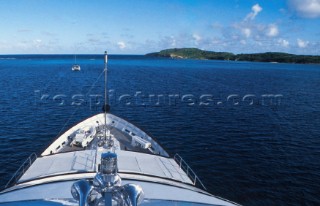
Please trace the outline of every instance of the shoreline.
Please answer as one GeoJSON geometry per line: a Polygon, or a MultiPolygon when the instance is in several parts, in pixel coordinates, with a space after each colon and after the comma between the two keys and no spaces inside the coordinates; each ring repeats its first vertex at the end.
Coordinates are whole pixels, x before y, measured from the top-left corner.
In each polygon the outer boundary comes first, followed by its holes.
{"type": "Polygon", "coordinates": [[[159,52],[155,52],[146,54],[146,56],[162,57],[166,58],[179,59],[186,59],[209,60],[213,60],[236,61],[261,62],[270,63],[277,63],[300,64],[320,64],[320,56],[314,55],[298,55],[286,53],[278,52],[253,53],[249,54],[235,54],[228,52],[218,52],[202,50],[195,48],[175,48],[171,49],[162,50],[159,52]]]}

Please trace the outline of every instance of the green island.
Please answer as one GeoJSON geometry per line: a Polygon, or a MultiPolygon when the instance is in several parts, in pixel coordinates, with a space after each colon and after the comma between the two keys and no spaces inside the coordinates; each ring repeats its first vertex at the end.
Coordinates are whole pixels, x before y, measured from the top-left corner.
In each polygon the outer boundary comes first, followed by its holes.
{"type": "Polygon", "coordinates": [[[180,59],[192,59],[215,60],[238,61],[268,62],[275,63],[288,63],[309,64],[320,64],[320,56],[308,55],[298,55],[286,53],[278,52],[255,53],[249,54],[235,54],[227,52],[218,52],[201,50],[196,48],[175,48],[163,50],[159,52],[149,53],[145,56],[162,57],[180,59]]]}

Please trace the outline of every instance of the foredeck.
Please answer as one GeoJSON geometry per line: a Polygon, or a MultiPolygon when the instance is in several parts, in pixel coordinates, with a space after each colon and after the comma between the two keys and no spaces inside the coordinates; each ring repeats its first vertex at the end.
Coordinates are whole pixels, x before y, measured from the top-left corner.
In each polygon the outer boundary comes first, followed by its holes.
{"type": "MultiPolygon", "coordinates": [[[[109,125],[108,129],[110,132],[116,139],[119,143],[120,149],[122,150],[137,151],[137,152],[152,153],[147,151],[149,150],[143,150],[138,147],[133,147],[131,144],[131,136],[128,134],[114,127],[110,127],[109,125]]],[[[84,151],[85,149],[85,148],[74,146],[71,145],[71,140],[69,140],[61,149],[59,152],[60,153],[70,152],[79,151],[84,151]]],[[[97,147],[98,138],[97,137],[102,134],[98,132],[95,136],[92,142],[88,145],[86,149],[92,150],[96,149],[97,147]]]]}
{"type": "Polygon", "coordinates": [[[118,157],[118,170],[119,174],[139,178],[161,178],[164,180],[190,184],[195,185],[198,179],[191,169],[184,167],[185,165],[180,161],[170,157],[162,147],[144,132],[130,123],[110,114],[107,115],[107,125],[102,125],[104,117],[101,113],[77,124],[62,135],[53,143],[49,146],[47,150],[31,164],[29,168],[23,168],[22,176],[17,178],[17,184],[59,176],[64,176],[72,174],[87,174],[99,172],[99,164],[101,161],[101,154],[107,152],[111,151],[116,153],[118,157]],[[73,142],[78,130],[85,127],[88,128],[93,128],[90,133],[85,132],[81,134],[88,135],[86,141],[89,140],[85,145],[74,145],[73,142]],[[112,143],[111,147],[105,142],[107,137],[112,143]]]}
{"type": "Polygon", "coordinates": [[[119,142],[121,150],[126,150],[146,153],[157,154],[168,157],[168,153],[155,141],[148,135],[137,127],[130,123],[120,118],[109,113],[105,117],[103,113],[102,113],[91,117],[79,123],[71,128],[63,134],[46,149],[41,155],[44,156],[66,152],[80,151],[87,149],[96,149],[97,145],[97,141],[105,136],[104,133],[107,129],[113,137],[119,142]],[[80,145],[74,145],[73,142],[76,134],[78,130],[85,127],[91,127],[95,128],[95,134],[91,135],[93,136],[85,147],[80,145]],[[106,122],[106,125],[103,123],[106,122]]]}
{"type": "MultiPolygon", "coordinates": [[[[73,173],[84,173],[97,172],[98,167],[95,163],[100,161],[101,152],[94,150],[85,150],[83,151],[77,151],[46,156],[37,158],[35,162],[31,166],[17,182],[20,183],[41,178],[73,173]]],[[[135,174],[158,177],[185,183],[192,184],[192,181],[173,159],[154,155],[129,151],[117,150],[116,152],[118,156],[118,165],[119,173],[128,174],[135,174]]]]}

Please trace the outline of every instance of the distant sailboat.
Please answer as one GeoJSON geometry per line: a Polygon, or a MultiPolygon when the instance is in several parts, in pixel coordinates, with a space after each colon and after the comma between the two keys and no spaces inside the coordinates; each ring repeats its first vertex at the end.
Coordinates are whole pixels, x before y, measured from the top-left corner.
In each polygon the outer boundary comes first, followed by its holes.
{"type": "Polygon", "coordinates": [[[73,66],[72,67],[72,71],[80,71],[80,69],[81,69],[79,64],[76,64],[76,54],[75,57],[75,62],[73,66]]]}

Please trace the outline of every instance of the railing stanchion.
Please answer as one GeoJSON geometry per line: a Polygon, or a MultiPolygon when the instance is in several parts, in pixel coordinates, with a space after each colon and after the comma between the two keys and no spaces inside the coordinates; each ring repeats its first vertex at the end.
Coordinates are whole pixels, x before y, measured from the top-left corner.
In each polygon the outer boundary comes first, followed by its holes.
{"type": "Polygon", "coordinates": [[[190,179],[194,186],[196,186],[197,181],[197,179],[201,187],[205,190],[206,190],[206,188],[199,178],[196,174],[190,167],[182,158],[179,154],[175,154],[173,158],[178,164],[180,168],[181,169],[185,172],[190,179]]]}
{"type": "Polygon", "coordinates": [[[35,153],[32,153],[22,164],[19,168],[13,175],[9,181],[7,183],[4,188],[7,188],[12,185],[15,185],[20,177],[24,174],[26,170],[30,167],[34,160],[35,160],[36,160],[37,156],[35,153]],[[34,156],[34,159],[33,158],[34,156]]]}

